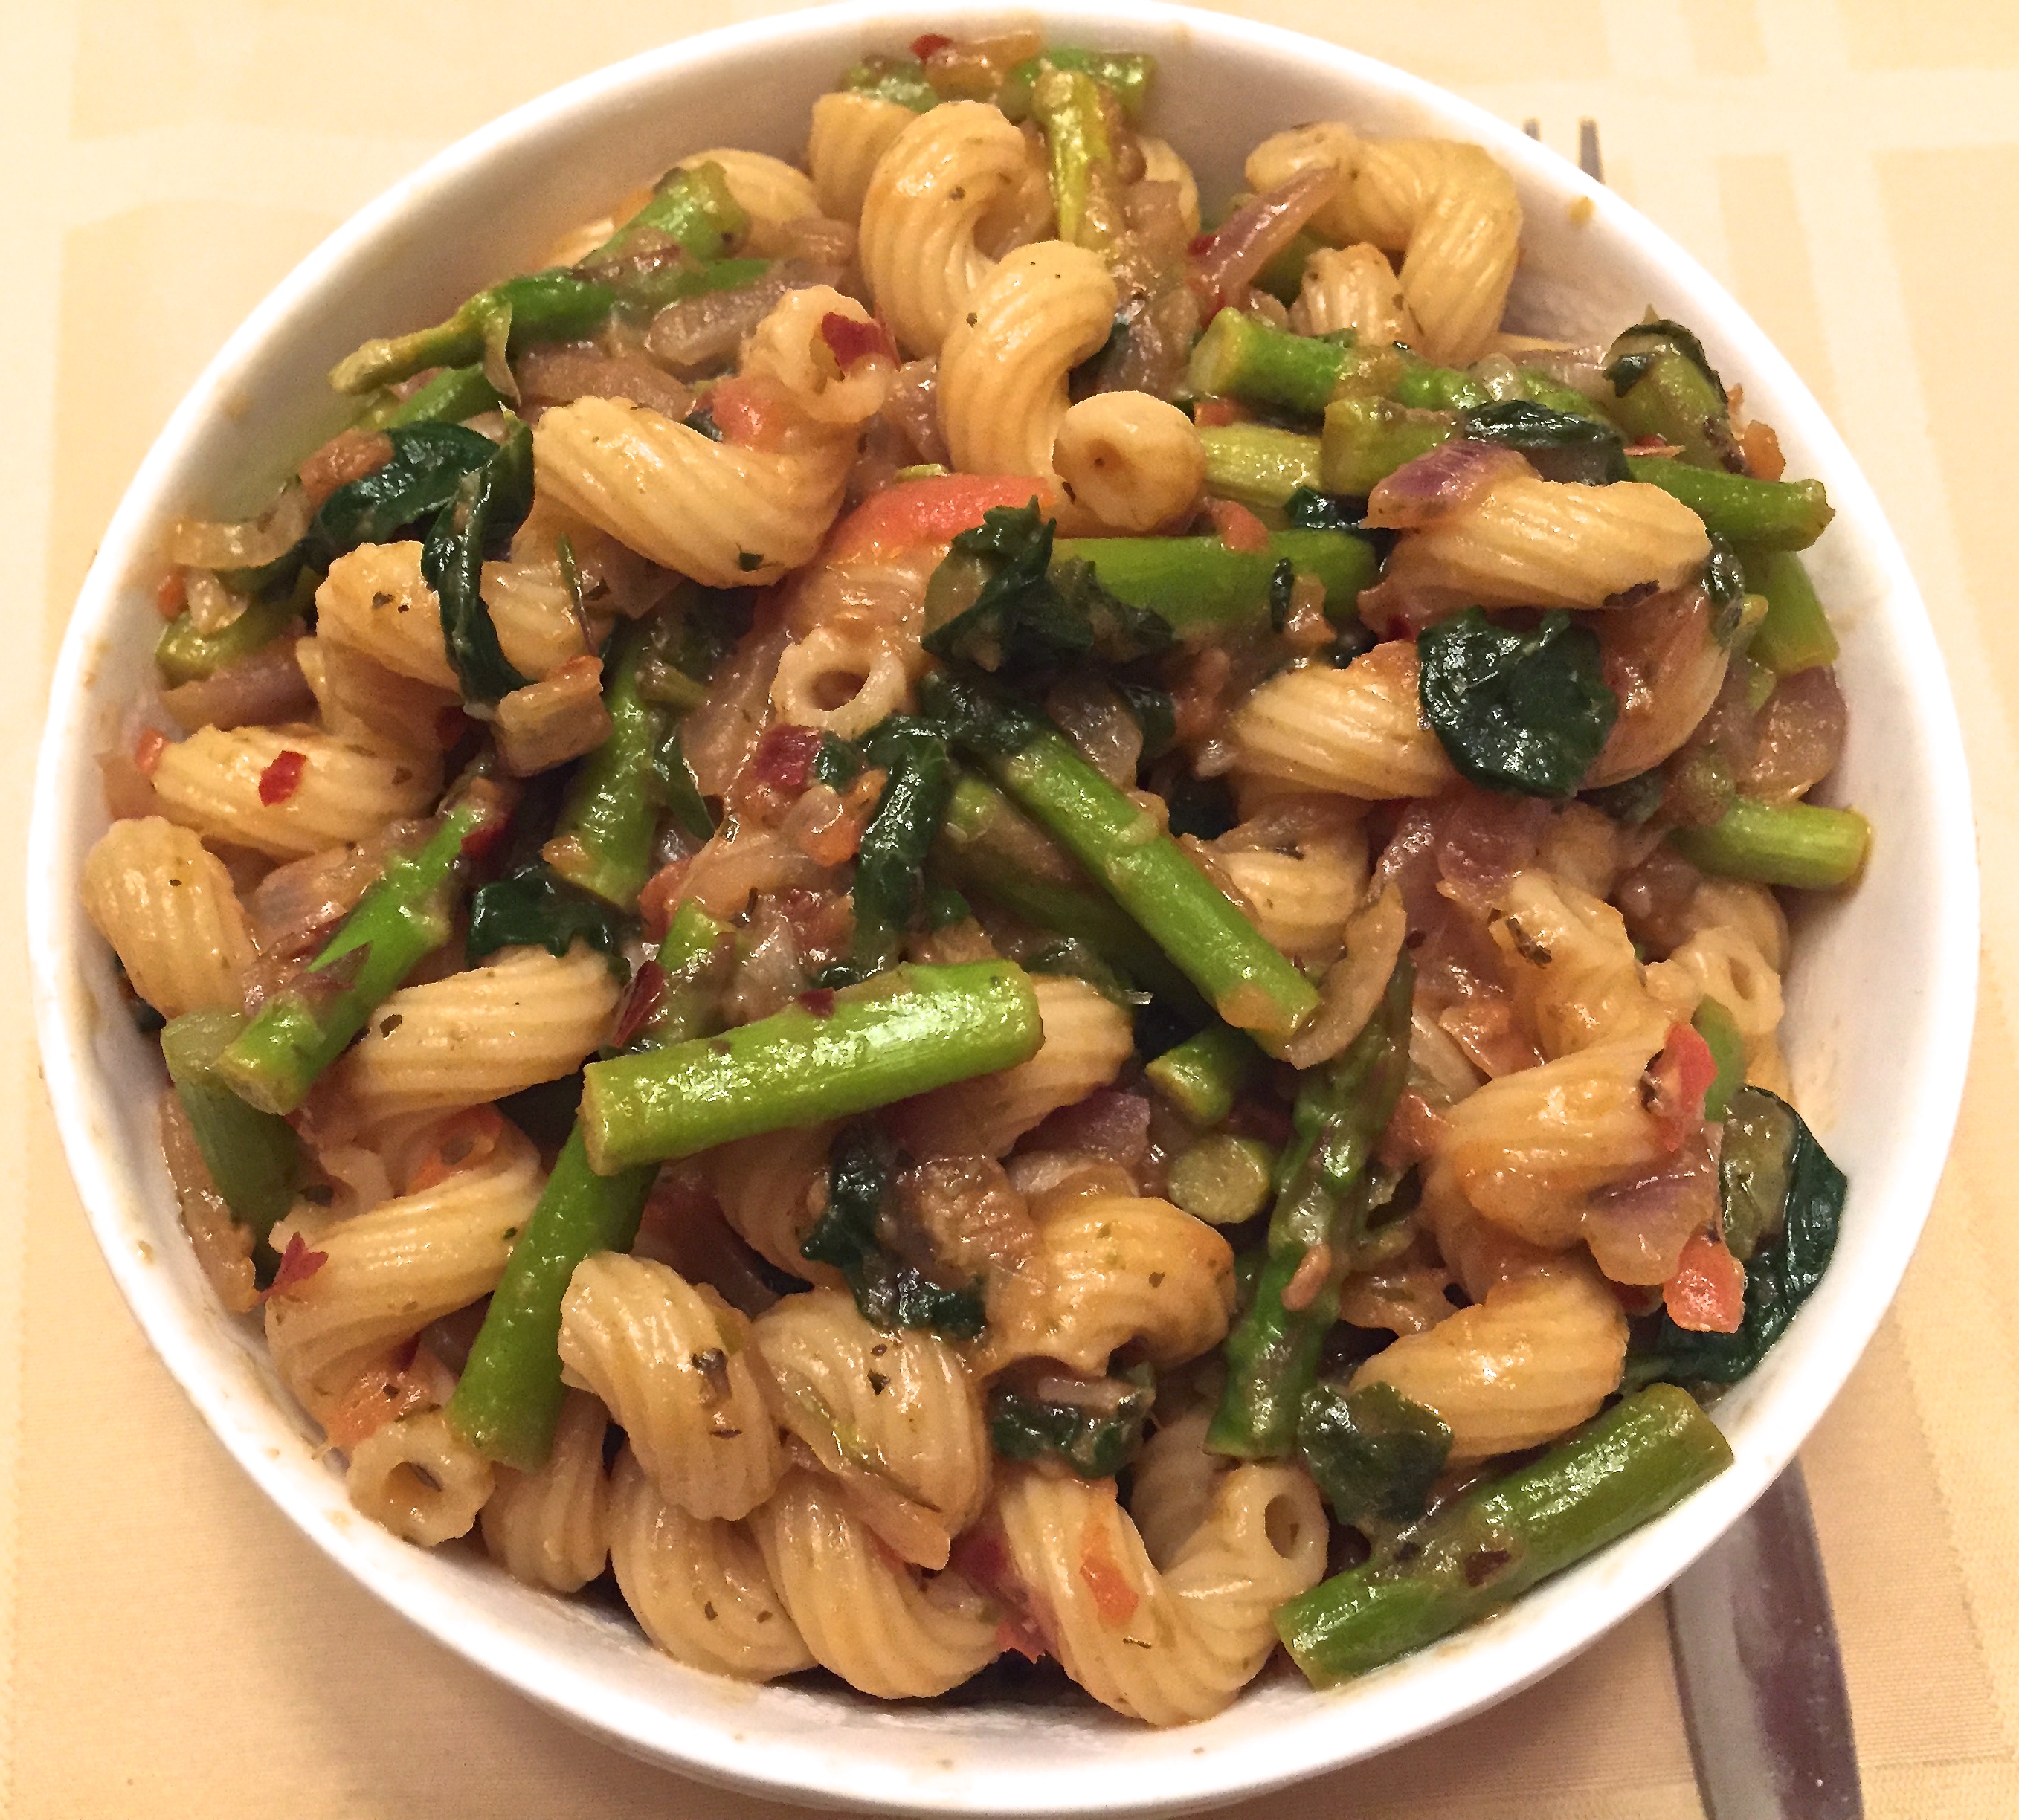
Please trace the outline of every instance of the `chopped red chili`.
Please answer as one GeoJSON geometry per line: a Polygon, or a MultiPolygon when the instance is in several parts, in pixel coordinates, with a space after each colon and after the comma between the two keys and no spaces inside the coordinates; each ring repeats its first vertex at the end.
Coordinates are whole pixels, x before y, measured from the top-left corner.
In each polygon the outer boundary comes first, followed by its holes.
{"type": "Polygon", "coordinates": [[[285,749],[278,753],[261,774],[257,791],[263,805],[276,806],[289,800],[298,790],[307,764],[307,754],[295,749],[285,749]]]}

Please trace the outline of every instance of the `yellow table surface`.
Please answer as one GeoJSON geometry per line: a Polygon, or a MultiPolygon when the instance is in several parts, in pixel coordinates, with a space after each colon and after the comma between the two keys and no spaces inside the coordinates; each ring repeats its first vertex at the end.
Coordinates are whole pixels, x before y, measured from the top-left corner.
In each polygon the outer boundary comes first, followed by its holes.
{"type": "MultiPolygon", "coordinates": [[[[1601,122],[1608,181],[1701,256],[1763,324],[1835,417],[1891,515],[1927,595],[1963,715],[1977,787],[1988,917],[1971,1086],[1934,1218],[1894,1311],[1803,1456],[1836,1598],[1872,1815],[1942,1820],[2019,1814],[2018,1201],[2010,1146],[2016,1080],[2010,996],[2019,973],[2013,798],[2019,610],[2012,586],[2019,360],[2019,7],[2003,0],[1252,0],[1223,9],[1331,37],[1433,78],[1570,152],[1580,115],[1601,122]]],[[[576,1735],[422,1637],[324,1562],[228,1461],[143,1341],[102,1267],[61,1159],[35,1069],[16,896],[8,894],[1,1005],[14,1086],[0,1100],[0,1150],[11,1187],[0,1215],[0,1809],[21,1819],[554,1819],[661,1815],[748,1819],[778,1810],[649,1769],[576,1735]]],[[[233,325],[326,231],[444,143],[561,80],[689,31],[784,8],[693,0],[15,0],[0,67],[0,344],[9,372],[0,481],[10,610],[42,628],[31,659],[0,668],[0,743],[16,784],[0,795],[8,851],[19,852],[47,671],[103,524],[169,410],[233,325]]],[[[1548,1681],[1454,1731],[1238,1811],[1275,1817],[1466,1815],[1471,1820],[1679,1820],[1698,1815],[1659,1609],[1645,1611],[1548,1681]]]]}

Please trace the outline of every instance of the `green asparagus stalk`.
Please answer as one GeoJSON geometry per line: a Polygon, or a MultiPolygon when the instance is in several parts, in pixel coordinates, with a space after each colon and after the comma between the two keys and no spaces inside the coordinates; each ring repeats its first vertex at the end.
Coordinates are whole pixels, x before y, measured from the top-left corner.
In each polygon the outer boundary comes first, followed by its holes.
{"type": "Polygon", "coordinates": [[[1368,1196],[1365,1164],[1394,1110],[1408,1075],[1413,968],[1405,952],[1396,965],[1381,1003],[1354,1041],[1332,1062],[1303,1075],[1292,1116],[1297,1138],[1281,1165],[1281,1189],[1270,1217],[1266,1256],[1252,1299],[1225,1343],[1227,1383],[1206,1438],[1210,1450],[1241,1458],[1280,1458],[1294,1448],[1302,1400],[1315,1380],[1324,1337],[1336,1319],[1340,1287],[1349,1271],[1360,1264],[1368,1196]],[[1293,1307],[1285,1301],[1294,1280],[1293,1307]]]}
{"type": "MultiPolygon", "coordinates": [[[[581,1126],[572,1129],[494,1294],[446,1414],[451,1424],[487,1457],[527,1472],[539,1468],[549,1455],[564,1396],[556,1346],[563,1300],[574,1271],[585,1258],[599,1252],[626,1250],[632,1243],[658,1168],[650,1163],[607,1176],[589,1168],[581,1126]]],[[[728,951],[725,928],[691,900],[680,906],[655,957],[661,974],[657,1003],[633,1047],[640,1053],[709,1033],[712,1026],[728,951]]]]}
{"type": "Polygon", "coordinates": [[[1730,1445],[1686,1391],[1660,1384],[1628,1397],[1528,1466],[1444,1507],[1406,1535],[1409,1547],[1334,1577],[1277,1610],[1275,1625],[1291,1655],[1314,1685],[1325,1688],[1371,1669],[1467,1625],[1673,1506],[1731,1463],[1730,1445]]]}
{"type": "Polygon", "coordinates": [[[1394,471],[1450,440],[1459,427],[1448,415],[1412,411],[1386,400],[1356,396],[1338,399],[1326,408],[1321,444],[1321,474],[1323,489],[1330,494],[1365,497],[1394,471]]]}
{"type": "Polygon", "coordinates": [[[987,767],[1012,799],[1057,839],[1152,938],[1225,1021],[1247,1031],[1275,1054],[1318,1003],[1316,990],[1215,885],[1147,812],[1093,768],[1056,727],[941,671],[927,679],[923,692],[930,713],[987,767]]]}
{"type": "Polygon", "coordinates": [[[1682,460],[1698,468],[1742,473],[1745,462],[1731,427],[1727,396],[1695,335],[1675,323],[1657,321],[1634,326],[1617,338],[1609,352],[1606,374],[1615,391],[1610,414],[1631,438],[1654,437],[1682,450],[1682,460]]]}
{"type": "MultiPolygon", "coordinates": [[[[996,96],[998,106],[1013,120],[1020,121],[1031,113],[1036,85],[1047,67],[1078,73],[1092,78],[1112,92],[1129,121],[1140,118],[1154,67],[1154,59],[1144,53],[1093,50],[1068,46],[1050,46],[1038,56],[1013,67],[996,96]]],[[[938,96],[928,89],[933,98],[925,103],[931,107],[938,96]]]]}
{"type": "Polygon", "coordinates": [[[625,254],[644,238],[676,243],[694,261],[705,262],[722,260],[731,241],[749,231],[750,218],[731,194],[721,166],[710,161],[690,168],[670,170],[659,182],[651,200],[583,262],[592,266],[625,254]]]}
{"type": "Polygon", "coordinates": [[[1253,280],[1254,287],[1271,295],[1287,307],[1296,303],[1300,294],[1305,270],[1311,255],[1324,248],[1325,243],[1307,230],[1299,230],[1295,237],[1265,263],[1253,280]]]}
{"type": "Polygon", "coordinates": [[[1154,993],[1183,1016],[1206,1015],[1189,980],[1114,900],[1086,877],[1073,860],[991,784],[971,772],[958,772],[933,853],[934,867],[964,890],[984,896],[1040,928],[1083,943],[1130,983],[1154,993]]]}
{"type": "Polygon", "coordinates": [[[1148,1079],[1196,1129],[1207,1130],[1227,1118],[1240,1092],[1258,1075],[1263,1058],[1252,1040],[1242,1033],[1216,1022],[1149,1062],[1144,1071],[1148,1079]]]}
{"type": "Polygon", "coordinates": [[[1278,563],[1287,559],[1298,573],[1314,576],[1325,588],[1326,610],[1334,617],[1347,618],[1357,613],[1357,595],[1376,579],[1380,563],[1372,543],[1349,531],[1292,530],[1272,533],[1266,551],[1231,551],[1216,537],[1060,539],[1054,546],[1054,563],[1080,559],[1091,563],[1100,585],[1128,604],[1155,612],[1182,637],[1267,628],[1270,586],[1278,563]]]}
{"type": "Polygon", "coordinates": [[[1054,65],[1042,70],[1032,89],[1032,109],[1044,128],[1048,147],[1049,178],[1059,239],[1097,248],[1107,241],[1109,211],[1101,207],[1113,179],[1114,160],[1099,88],[1092,75],[1054,65]]]}
{"type": "Polygon", "coordinates": [[[1217,1226],[1239,1225],[1256,1216],[1267,1205],[1276,1152],[1269,1145],[1258,1139],[1216,1132],[1201,1138],[1172,1158],[1168,1173],[1168,1197],[1181,1210],[1207,1223],[1217,1226]]]}
{"type": "Polygon", "coordinates": [[[1834,516],[1821,481],[1811,479],[1792,482],[1760,480],[1741,474],[1692,466],[1675,458],[1628,454],[1627,465],[1632,479],[1660,487],[1696,512],[1710,532],[1735,545],[1767,551],[1797,551],[1814,544],[1834,516]]]}
{"type": "Polygon", "coordinates": [[[622,909],[632,909],[651,870],[658,803],[654,764],[660,735],[659,715],[639,691],[640,669],[652,644],[653,628],[641,620],[622,630],[611,664],[604,700],[612,727],[604,742],[585,758],[571,783],[552,836],[541,851],[548,864],[568,881],[622,909]]]}
{"type": "Polygon", "coordinates": [[[369,431],[400,428],[424,422],[459,423],[497,407],[504,401],[479,365],[444,367],[402,400],[388,395],[368,407],[357,419],[356,427],[369,431]]]}
{"type": "Polygon", "coordinates": [[[1227,307],[1217,313],[1193,349],[1188,371],[1189,387],[1195,394],[1234,398],[1256,406],[1282,408],[1310,417],[1321,414],[1354,365],[1352,340],[1297,335],[1239,309],[1227,307]]]}
{"type": "Polygon", "coordinates": [[[1747,655],[1782,677],[1835,662],[1839,653],[1839,642],[1802,560],[1791,552],[1767,550],[1744,552],[1743,563],[1748,591],[1764,596],[1767,609],[1745,648],[1747,655]]]}
{"type": "Polygon", "coordinates": [[[419,851],[393,863],[360,900],[337,933],[306,971],[266,1002],[248,1026],[219,1055],[214,1067],[219,1079],[249,1105],[282,1116],[298,1109],[315,1081],[364,1026],[372,1010],[428,955],[444,946],[451,935],[454,903],[466,874],[466,854],[485,846],[509,814],[513,797],[502,786],[481,777],[471,780],[444,809],[433,830],[419,851]]]}
{"type": "Polygon", "coordinates": [[[460,367],[479,362],[484,378],[503,396],[517,398],[508,356],[538,342],[578,338],[593,332],[608,318],[618,297],[611,288],[568,271],[553,270],[512,277],[470,298],[446,321],[404,335],[370,340],[332,369],[328,379],[335,390],[354,396],[399,381],[430,367],[460,367]]]}
{"type": "Polygon", "coordinates": [[[163,1057],[198,1145],[217,1189],[234,1215],[263,1240],[292,1203],[300,1152],[296,1134],[285,1120],[250,1106],[218,1080],[215,1068],[219,1055],[246,1026],[244,1013],[219,1008],[189,1012],[168,1022],[160,1035],[163,1057]]]}
{"type": "Polygon", "coordinates": [[[595,1062],[586,1068],[580,1120],[590,1163],[600,1174],[689,1155],[744,1136],[854,1116],[955,1081],[1013,1066],[1035,1052],[1042,1035],[1035,992],[1021,970],[1004,961],[941,965],[901,964],[860,986],[817,997],[706,1040],[685,1041],[654,1054],[595,1062]]]}
{"type": "Polygon", "coordinates": [[[1705,1119],[1714,1122],[1724,1120],[1733,1093],[1745,1082],[1746,1055],[1743,1037],[1730,1011],[1716,999],[1706,997],[1700,1002],[1691,1019],[1693,1027],[1704,1040],[1716,1066],[1716,1073],[1705,1095],[1702,1113],[1705,1119]]]}
{"type": "Polygon", "coordinates": [[[1387,397],[1411,410],[1455,411],[1477,409],[1491,403],[1491,396],[1480,382],[1460,370],[1439,366],[1405,350],[1400,350],[1400,371],[1381,388],[1387,397]]]}
{"type": "Polygon", "coordinates": [[[208,635],[198,631],[187,610],[164,628],[154,655],[165,685],[172,687],[204,678],[266,646],[293,624],[299,626],[300,615],[294,597],[285,595],[277,600],[253,599],[222,630],[208,635]]]}
{"type": "Polygon", "coordinates": [[[1244,422],[1200,429],[1197,433],[1206,458],[1206,485],[1209,493],[1254,507],[1281,507],[1299,490],[1321,488],[1320,444],[1318,438],[1257,423],[1244,422]]]}
{"type": "Polygon", "coordinates": [[[1848,885],[1861,870],[1870,845],[1871,826],[1858,812],[1798,802],[1777,805],[1742,797],[1715,823],[1707,827],[1675,828],[1669,841],[1687,859],[1706,872],[1771,885],[1813,889],[1837,889],[1848,885]]]}

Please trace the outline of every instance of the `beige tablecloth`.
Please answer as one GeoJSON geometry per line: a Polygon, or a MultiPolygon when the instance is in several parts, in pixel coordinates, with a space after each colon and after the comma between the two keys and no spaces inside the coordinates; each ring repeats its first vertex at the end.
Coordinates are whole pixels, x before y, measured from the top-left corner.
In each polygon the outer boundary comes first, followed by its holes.
{"type": "MultiPolygon", "coordinates": [[[[1226,9],[1336,38],[1442,82],[1570,150],[1580,115],[1601,121],[1609,181],[1701,255],[1766,325],[1834,414],[1891,513],[1927,593],[1965,720],[1977,788],[1988,919],[1973,1078],[1948,1179],[1898,1307],[1804,1456],[1836,1595],[1872,1815],[1925,1820],[2019,1814],[2019,1529],[2011,1465],[2019,1431],[2019,1203],[2008,1147],[2017,1078],[2009,997],[2019,972],[2013,798],[2019,649],[2011,540],[2019,398],[2019,6],[2000,0],[1248,0],[1226,9]]],[[[119,1304],[78,1210],[35,1075],[16,898],[9,894],[1,1010],[14,1084],[0,1108],[8,1195],[0,1221],[0,1808],[22,1818],[533,1820],[775,1811],[642,1767],[571,1733],[422,1637],[325,1564],[259,1496],[199,1424],[119,1304]]],[[[169,409],[230,327],[326,230],[440,145],[520,100],[614,58],[704,27],[777,9],[749,0],[14,0],[0,64],[0,208],[5,217],[0,337],[10,375],[0,469],[10,613],[42,628],[0,675],[7,850],[17,852],[46,671],[102,525],[169,409]]],[[[1256,1815],[1635,1820],[1698,1815],[1659,1614],[1647,1612],[1546,1683],[1457,1731],[1255,1807],[1256,1815]]]]}

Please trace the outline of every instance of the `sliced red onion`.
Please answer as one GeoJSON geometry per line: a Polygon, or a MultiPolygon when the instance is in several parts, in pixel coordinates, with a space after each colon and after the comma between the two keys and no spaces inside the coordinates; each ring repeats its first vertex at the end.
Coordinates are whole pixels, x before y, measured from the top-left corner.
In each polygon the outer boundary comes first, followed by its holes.
{"type": "Polygon", "coordinates": [[[1369,528],[1418,530],[1469,504],[1499,479],[1527,470],[1526,461],[1514,451],[1457,438],[1403,465],[1377,484],[1369,498],[1365,523],[1369,528]]]}
{"type": "Polygon", "coordinates": [[[1331,197],[1339,179],[1336,169],[1317,166],[1241,204],[1209,239],[1195,258],[1196,288],[1213,301],[1223,302],[1241,296],[1273,257],[1289,244],[1309,220],[1331,197]]]}

